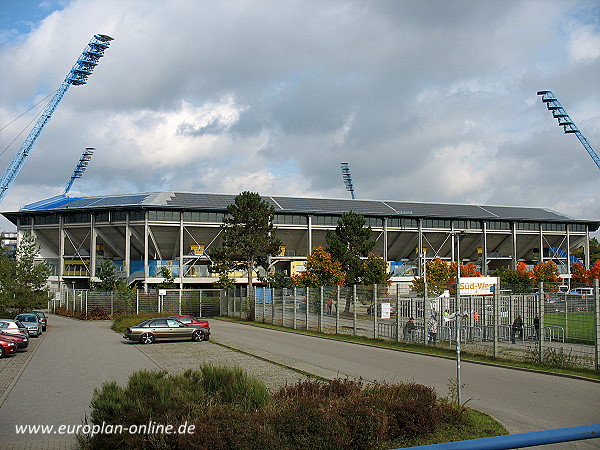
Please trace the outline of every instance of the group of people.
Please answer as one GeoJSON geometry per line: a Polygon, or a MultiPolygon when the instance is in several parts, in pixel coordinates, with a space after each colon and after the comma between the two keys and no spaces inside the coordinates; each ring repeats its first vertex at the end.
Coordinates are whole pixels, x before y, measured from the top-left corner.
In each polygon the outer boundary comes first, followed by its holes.
{"type": "MultiPolygon", "coordinates": [[[[437,340],[438,324],[436,318],[436,314],[432,314],[427,322],[428,343],[435,344],[437,340]]],[[[516,337],[523,338],[523,320],[519,314],[512,323],[510,336],[512,344],[516,342],[516,337]]],[[[404,340],[408,341],[412,340],[413,331],[417,328],[414,322],[414,318],[411,316],[404,326],[403,330],[404,340]]],[[[540,339],[540,315],[536,314],[533,323],[536,341],[540,339]]]]}
{"type": "MultiPolygon", "coordinates": [[[[520,315],[517,315],[513,322],[511,326],[511,330],[510,337],[513,344],[516,342],[516,336],[523,340],[524,328],[524,324],[522,319],[520,315]]],[[[536,340],[540,340],[540,315],[537,313],[533,320],[534,331],[536,340]]]]}
{"type": "MultiPolygon", "coordinates": [[[[437,339],[438,325],[435,314],[432,314],[427,323],[428,342],[435,344],[437,339]]],[[[414,318],[411,316],[404,326],[403,331],[404,340],[408,341],[412,340],[413,331],[417,329],[417,328],[414,322],[414,318]]]]}

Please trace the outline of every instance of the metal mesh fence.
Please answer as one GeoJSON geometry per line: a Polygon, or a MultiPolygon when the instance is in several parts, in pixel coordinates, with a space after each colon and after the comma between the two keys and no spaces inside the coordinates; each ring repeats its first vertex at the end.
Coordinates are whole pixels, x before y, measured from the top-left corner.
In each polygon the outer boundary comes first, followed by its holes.
{"type": "Polygon", "coordinates": [[[125,292],[98,292],[83,290],[64,290],[49,301],[49,311],[56,312],[57,308],[63,308],[83,318],[89,317],[102,318],[112,317],[119,314],[130,313],[163,313],[171,315],[183,314],[198,317],[211,317],[220,314],[221,290],[214,289],[196,290],[170,290],[152,291],[145,293],[141,291],[125,292]]]}
{"type": "MultiPolygon", "coordinates": [[[[513,293],[509,288],[499,290],[492,295],[462,295],[457,299],[455,286],[450,286],[441,296],[424,298],[413,294],[408,294],[395,286],[357,286],[345,287],[278,289],[257,288],[254,296],[255,320],[291,328],[408,342],[454,348],[459,340],[463,351],[495,358],[529,362],[542,362],[559,367],[578,367],[598,369],[600,330],[597,325],[598,305],[597,290],[586,286],[584,291],[561,292],[551,286],[541,286],[528,292],[513,293]]],[[[247,295],[237,297],[230,292],[223,296],[221,310],[223,315],[246,318],[250,316],[252,301],[247,295]]]]}
{"type": "Polygon", "coordinates": [[[401,286],[361,286],[281,289],[257,288],[249,293],[245,288],[225,292],[220,290],[167,290],[144,292],[138,291],[130,294],[64,290],[49,302],[50,311],[60,306],[81,316],[112,316],[124,312],[184,314],[200,317],[220,315],[249,319],[254,312],[254,320],[295,329],[313,330],[331,334],[342,334],[454,348],[459,340],[464,351],[496,358],[532,362],[542,362],[559,367],[583,367],[599,370],[600,336],[599,290],[597,286],[566,286],[547,283],[536,286],[503,286],[492,295],[462,295],[457,298],[455,286],[448,286],[440,296],[426,296],[408,292],[401,286]]]}

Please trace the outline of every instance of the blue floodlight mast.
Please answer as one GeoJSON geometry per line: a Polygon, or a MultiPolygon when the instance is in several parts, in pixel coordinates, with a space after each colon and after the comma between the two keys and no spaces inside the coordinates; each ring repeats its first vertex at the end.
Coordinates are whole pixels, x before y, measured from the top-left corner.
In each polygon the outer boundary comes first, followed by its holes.
{"type": "Polygon", "coordinates": [[[538,91],[537,94],[541,96],[541,100],[546,104],[548,110],[552,111],[553,117],[557,119],[559,125],[563,127],[565,133],[571,133],[576,135],[588,153],[600,169],[600,158],[593,148],[590,142],[583,135],[558,101],[552,92],[547,90],[543,91],[538,91]]]}
{"type": "Polygon", "coordinates": [[[71,188],[76,178],[82,178],[83,174],[85,171],[93,154],[95,149],[87,146],[82,154],[76,167],[71,177],[64,190],[63,195],[67,194],[71,188]]]}
{"type": "Polygon", "coordinates": [[[353,189],[352,179],[348,163],[347,162],[343,162],[339,164],[341,164],[342,176],[347,189],[351,194],[351,198],[355,200],[354,187],[353,189]]]}
{"type": "Polygon", "coordinates": [[[33,147],[42,130],[51,117],[56,108],[71,85],[82,85],[86,83],[88,78],[91,74],[113,39],[106,35],[96,34],[90,41],[51,100],[42,113],[36,124],[4,173],[0,181],[0,202],[1,202],[23,166],[26,159],[33,147]]]}

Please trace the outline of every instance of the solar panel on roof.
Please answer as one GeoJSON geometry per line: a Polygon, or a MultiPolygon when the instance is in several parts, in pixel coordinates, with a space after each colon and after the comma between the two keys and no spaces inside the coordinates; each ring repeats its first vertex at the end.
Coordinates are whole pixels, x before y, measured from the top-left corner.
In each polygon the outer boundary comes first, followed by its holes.
{"type": "MultiPolygon", "coordinates": [[[[274,207],[277,212],[316,214],[339,214],[350,211],[365,215],[378,216],[403,216],[443,218],[450,219],[454,218],[476,220],[564,221],[571,222],[576,219],[542,208],[470,205],[364,200],[263,196],[262,198],[274,207]]],[[[70,199],[66,204],[49,198],[24,207],[25,210],[32,208],[39,211],[47,210],[96,208],[100,207],[129,206],[188,208],[200,210],[224,210],[235,201],[235,195],[225,194],[162,192],[125,195],[103,196],[70,199]]]]}
{"type": "Polygon", "coordinates": [[[142,205],[144,201],[148,198],[149,194],[140,194],[136,195],[109,196],[105,197],[90,197],[79,199],[68,204],[68,208],[102,207],[115,206],[127,206],[142,205]]]}

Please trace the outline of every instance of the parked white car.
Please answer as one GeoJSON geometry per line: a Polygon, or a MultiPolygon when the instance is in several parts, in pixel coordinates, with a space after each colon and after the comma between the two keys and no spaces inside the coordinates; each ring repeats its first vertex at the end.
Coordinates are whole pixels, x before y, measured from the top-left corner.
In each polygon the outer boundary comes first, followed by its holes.
{"type": "Polygon", "coordinates": [[[32,313],[23,313],[25,314],[20,314],[15,317],[15,320],[19,321],[26,327],[28,332],[30,336],[35,337],[39,337],[42,333],[43,328],[38,316],[32,313]]]}
{"type": "Polygon", "coordinates": [[[20,322],[13,319],[0,319],[0,328],[3,332],[13,334],[20,336],[27,337],[29,333],[26,327],[20,322]]]}

